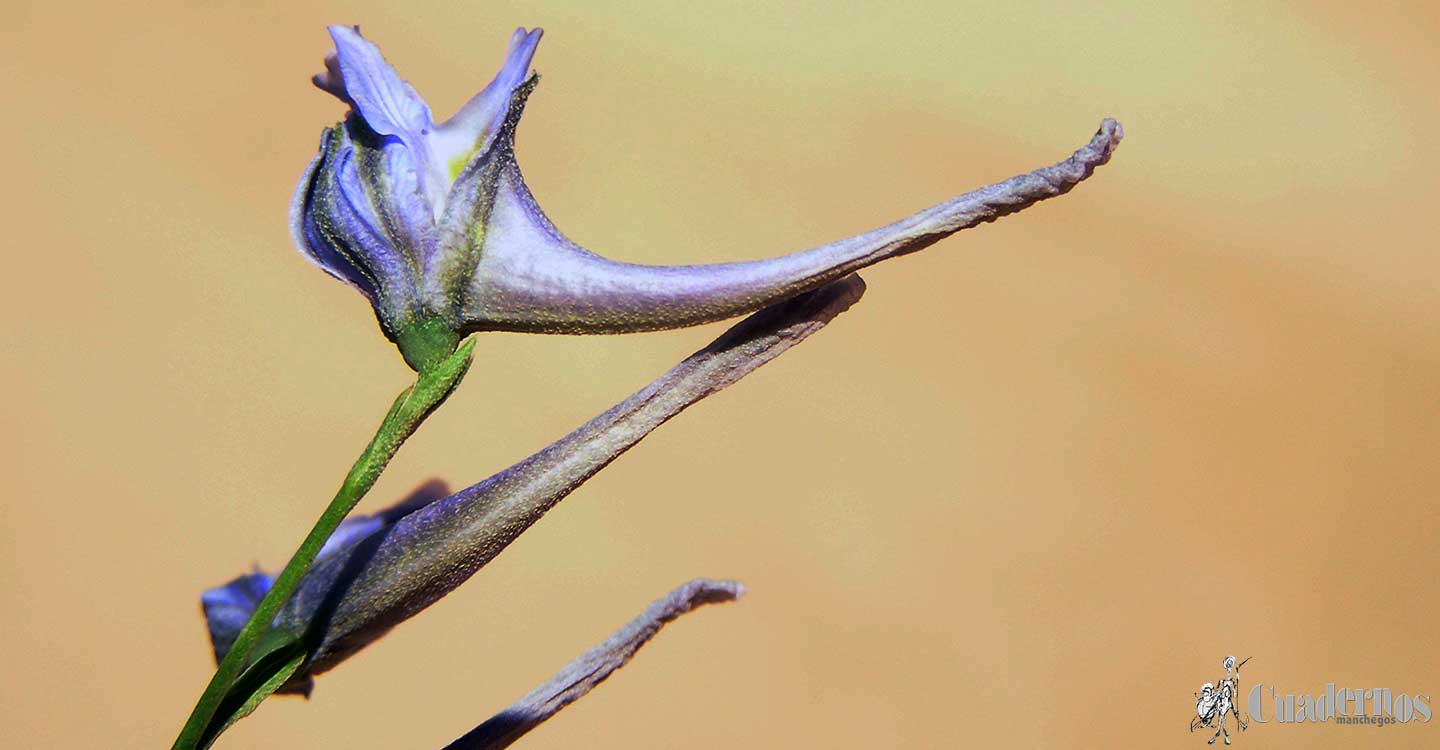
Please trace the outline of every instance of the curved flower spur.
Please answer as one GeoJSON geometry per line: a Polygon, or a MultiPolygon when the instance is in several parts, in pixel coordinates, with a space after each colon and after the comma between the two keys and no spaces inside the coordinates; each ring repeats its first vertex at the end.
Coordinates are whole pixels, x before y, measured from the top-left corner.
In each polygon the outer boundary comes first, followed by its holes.
{"type": "Polygon", "coordinates": [[[1106,119],[1094,137],[1066,160],[960,196],[873,231],[805,251],[761,261],[681,266],[650,266],[612,261],[571,243],[546,217],[525,184],[514,154],[515,129],[539,76],[527,73],[542,32],[516,29],[503,66],[495,79],[445,123],[435,124],[429,107],[355,28],[330,27],[336,48],[314,83],[351,106],[347,119],[323,134],[320,151],[300,181],[291,210],[294,241],[312,262],[367,295],[383,330],[417,371],[449,354],[464,335],[480,331],[586,334],[639,332],[685,327],[745,314],[817,287],[882,260],[920,250],[953,233],[992,220],[1068,191],[1107,161],[1124,134],[1118,122],[1106,119]]]}

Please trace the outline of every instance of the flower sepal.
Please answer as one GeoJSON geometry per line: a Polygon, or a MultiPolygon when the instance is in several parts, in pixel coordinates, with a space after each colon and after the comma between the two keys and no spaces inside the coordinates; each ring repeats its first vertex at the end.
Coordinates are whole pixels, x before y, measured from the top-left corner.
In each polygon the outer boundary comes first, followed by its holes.
{"type": "Polygon", "coordinates": [[[427,372],[443,362],[455,352],[462,338],[460,334],[439,318],[428,318],[410,324],[396,334],[393,341],[408,365],[417,372],[427,372]]]}

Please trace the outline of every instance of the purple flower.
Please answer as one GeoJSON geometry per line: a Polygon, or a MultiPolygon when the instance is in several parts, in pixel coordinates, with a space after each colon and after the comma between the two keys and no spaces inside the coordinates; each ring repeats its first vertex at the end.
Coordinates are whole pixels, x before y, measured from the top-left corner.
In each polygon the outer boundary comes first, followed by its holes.
{"type": "Polygon", "coordinates": [[[464,234],[476,228],[473,200],[465,201],[468,180],[457,186],[456,176],[472,167],[494,146],[516,90],[524,81],[542,31],[515,30],[503,68],[489,84],[448,121],[437,124],[424,100],[386,63],[377,47],[349,26],[330,27],[336,50],[325,59],[326,71],[313,78],[315,85],[351,105],[346,120],[323,133],[319,152],[300,181],[291,209],[292,234],[301,251],[315,264],[368,296],[384,332],[401,346],[414,367],[437,354],[426,350],[427,337],[456,328],[425,323],[437,319],[454,320],[441,312],[454,307],[464,275],[464,256],[473,249],[464,234]]]}
{"type": "Polygon", "coordinates": [[[992,220],[1068,190],[1106,162],[1123,135],[1118,122],[1106,120],[1092,140],[1064,161],[949,200],[886,227],[809,250],[763,261],[683,266],[649,266],[610,261],[571,242],[546,218],[525,184],[513,153],[515,131],[526,99],[539,79],[528,71],[542,31],[517,29],[497,77],[448,121],[436,125],[427,103],[386,62],[376,46],[350,27],[330,28],[336,47],[315,84],[351,105],[349,116],[322,136],[320,151],[300,182],[292,208],[293,235],[307,257],[332,275],[356,287],[370,299],[383,330],[417,370],[451,351],[464,334],[492,330],[550,333],[619,333],[677,328],[745,314],[828,283],[881,260],[919,250],[959,230],[992,220]]]}

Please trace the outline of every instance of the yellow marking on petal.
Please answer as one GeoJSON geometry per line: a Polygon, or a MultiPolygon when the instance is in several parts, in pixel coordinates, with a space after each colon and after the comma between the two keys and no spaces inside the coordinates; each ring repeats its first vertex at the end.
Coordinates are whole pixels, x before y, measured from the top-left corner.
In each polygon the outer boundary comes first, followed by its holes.
{"type": "Polygon", "coordinates": [[[449,180],[453,183],[475,155],[478,149],[471,149],[471,150],[452,159],[448,165],[448,172],[449,180]]]}

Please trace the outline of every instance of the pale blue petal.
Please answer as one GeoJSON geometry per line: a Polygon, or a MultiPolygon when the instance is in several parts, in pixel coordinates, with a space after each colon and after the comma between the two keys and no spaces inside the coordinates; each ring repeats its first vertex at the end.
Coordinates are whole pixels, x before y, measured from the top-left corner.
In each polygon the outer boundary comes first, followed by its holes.
{"type": "Polygon", "coordinates": [[[383,135],[399,137],[413,147],[419,147],[418,138],[429,131],[433,123],[429,107],[410,85],[402,79],[384,59],[378,47],[361,36],[359,32],[351,27],[336,25],[328,28],[336,47],[336,57],[344,92],[371,129],[383,135]]]}
{"type": "MultiPolygon", "coordinates": [[[[383,167],[389,158],[374,141],[379,138],[354,117],[337,131],[328,132],[323,145],[324,151],[297,200],[296,227],[300,248],[313,263],[368,294],[384,329],[392,336],[413,320],[417,312],[417,268],[412,256],[407,233],[396,231],[405,224],[405,218],[397,213],[392,180],[383,167]],[[373,144],[363,145],[365,138],[373,144]]],[[[403,150],[397,141],[393,147],[403,150]]]]}
{"type": "Polygon", "coordinates": [[[454,169],[453,160],[469,155],[483,153],[488,147],[504,121],[513,91],[527,78],[530,66],[543,33],[539,27],[529,31],[518,27],[512,35],[503,65],[492,81],[447,121],[436,128],[432,149],[441,165],[450,170],[454,169]]]}
{"type": "Polygon", "coordinates": [[[328,128],[322,137],[320,152],[310,163],[300,181],[292,201],[290,219],[292,239],[305,258],[332,276],[343,281],[362,292],[373,302],[378,298],[379,289],[374,279],[368,276],[330,241],[317,223],[315,199],[315,191],[322,188],[324,178],[316,173],[323,168],[331,151],[331,139],[337,136],[328,128]]]}
{"type": "Polygon", "coordinates": [[[390,234],[423,266],[434,253],[436,242],[436,216],[442,210],[441,201],[434,198],[445,195],[446,186],[428,179],[431,173],[429,156],[414,149],[397,139],[387,139],[380,149],[383,156],[383,167],[379,172],[385,188],[380,197],[381,215],[390,234]]]}

